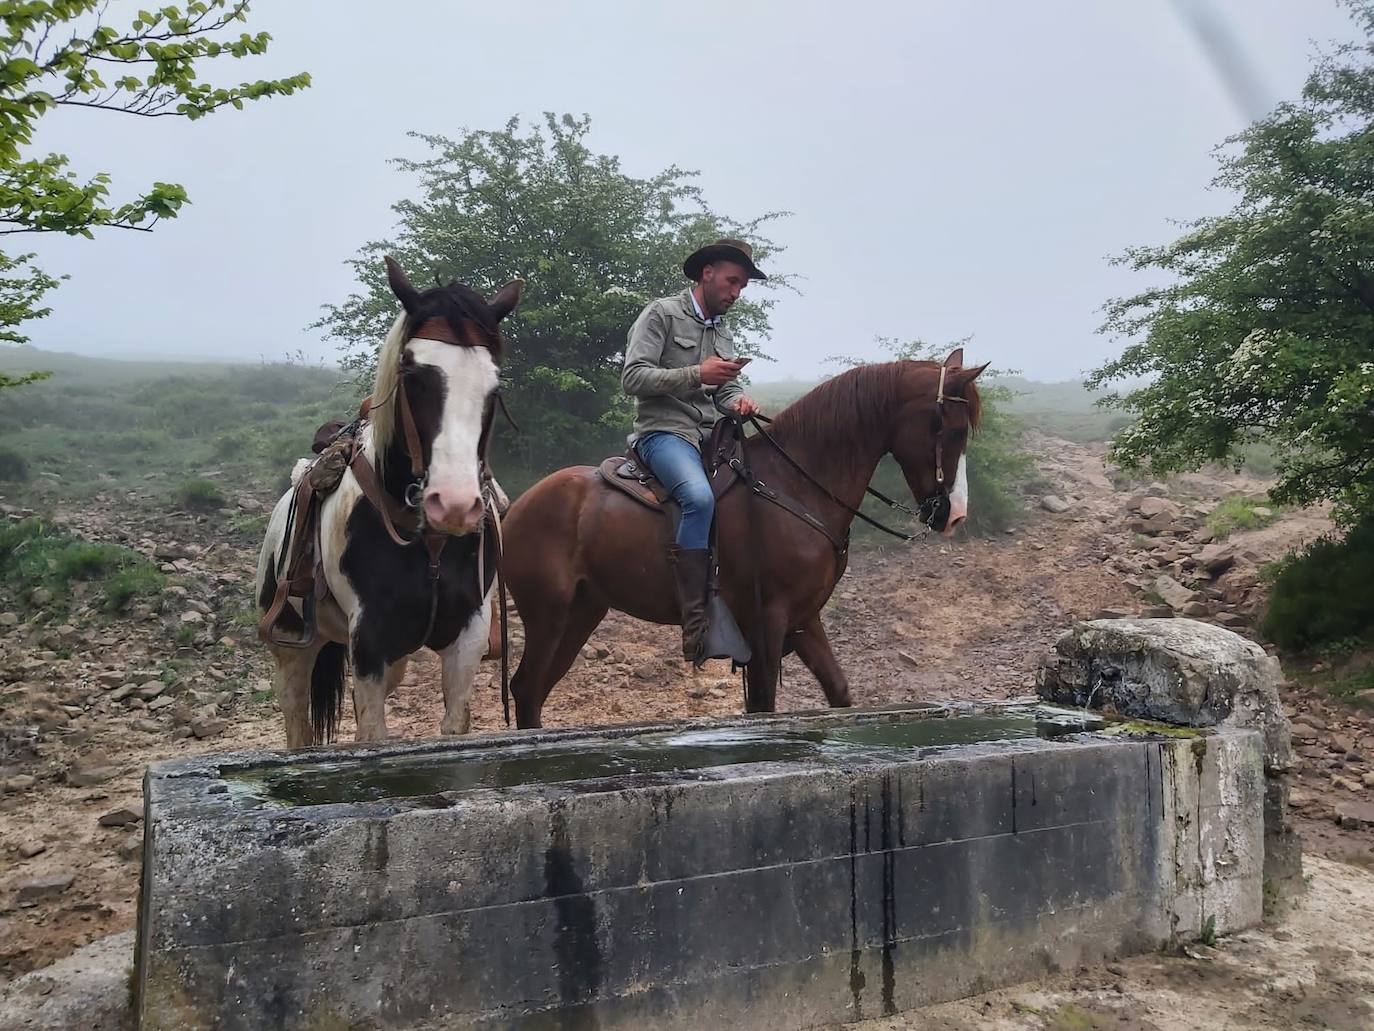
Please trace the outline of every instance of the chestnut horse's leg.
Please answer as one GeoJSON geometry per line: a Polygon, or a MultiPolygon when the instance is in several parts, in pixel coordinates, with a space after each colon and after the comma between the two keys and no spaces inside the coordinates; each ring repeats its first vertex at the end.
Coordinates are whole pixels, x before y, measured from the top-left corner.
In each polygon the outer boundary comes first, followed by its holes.
{"type": "Polygon", "coordinates": [[[517,725],[520,729],[542,727],[542,708],[554,686],[566,673],[576,659],[583,645],[607,612],[606,607],[591,603],[579,591],[569,606],[561,610],[554,606],[543,606],[539,612],[528,615],[521,613],[525,628],[525,644],[521,659],[513,678],[511,688],[516,703],[517,725]]]}
{"type": "Polygon", "coordinates": [[[786,633],[786,622],[777,612],[765,611],[762,634],[747,637],[754,649],[754,656],[747,667],[746,712],[776,712],[776,690],[780,669],[783,639],[786,633]]]}
{"type": "Polygon", "coordinates": [[[543,703],[550,689],[552,681],[548,679],[548,673],[566,624],[566,613],[553,606],[541,606],[539,611],[520,611],[524,630],[524,645],[519,663],[511,679],[511,693],[515,702],[517,728],[522,729],[542,727],[541,715],[543,703]]]}
{"type": "Polygon", "coordinates": [[[598,606],[579,595],[569,613],[565,629],[551,660],[541,699],[541,708],[554,687],[568,671],[576,660],[589,637],[604,618],[608,610],[606,606],[598,606]]]}
{"type": "Polygon", "coordinates": [[[834,655],[827,638],[818,612],[799,628],[788,633],[788,639],[799,658],[817,679],[831,707],[849,707],[852,702],[847,678],[834,655]]]}

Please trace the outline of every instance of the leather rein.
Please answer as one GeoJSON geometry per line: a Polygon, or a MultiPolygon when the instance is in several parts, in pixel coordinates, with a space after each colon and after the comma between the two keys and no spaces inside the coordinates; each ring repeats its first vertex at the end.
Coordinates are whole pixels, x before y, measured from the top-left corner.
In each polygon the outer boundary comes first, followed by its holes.
{"type": "MultiPolygon", "coordinates": [[[[373,412],[395,400],[403,435],[403,446],[409,459],[411,480],[405,490],[403,503],[386,491],[373,466],[364,453],[361,433],[356,433],[348,465],[365,498],[380,515],[387,534],[396,545],[405,549],[419,542],[426,549],[430,601],[428,622],[420,642],[422,647],[432,634],[437,617],[439,584],[442,554],[452,534],[428,528],[421,505],[428,474],[414,414],[406,390],[404,372],[398,372],[396,387],[390,396],[376,403],[369,397],[362,402],[358,422],[368,422],[373,412]],[[407,539],[398,531],[398,527],[414,535],[407,539]]],[[[518,430],[498,390],[485,412],[479,442],[479,475],[482,496],[488,515],[481,525],[477,549],[477,581],[479,598],[486,594],[486,538],[488,521],[492,525],[495,549],[495,576],[502,629],[501,682],[504,722],[510,725],[507,607],[502,570],[503,547],[500,512],[489,462],[491,432],[497,409],[518,430]]],[[[432,317],[419,326],[409,340],[428,339],[460,346],[472,346],[457,337],[444,320],[432,317]]]]}
{"type": "MultiPolygon", "coordinates": [[[[795,460],[765,427],[773,421],[760,413],[746,419],[761,437],[807,482],[844,511],[881,531],[907,543],[921,539],[931,532],[937,515],[942,506],[948,511],[949,493],[944,481],[943,454],[944,405],[950,402],[968,404],[965,398],[945,396],[946,367],[941,365],[936,400],[935,457],[935,476],[939,492],[919,504],[915,511],[871,486],[865,487],[865,492],[890,508],[919,520],[924,526],[918,532],[908,534],[889,527],[839,498],[795,460]]],[[[848,533],[841,539],[817,517],[791,498],[771,488],[754,474],[746,461],[742,446],[727,464],[754,494],[786,510],[829,539],[837,554],[844,555],[848,547],[848,533]]]]}

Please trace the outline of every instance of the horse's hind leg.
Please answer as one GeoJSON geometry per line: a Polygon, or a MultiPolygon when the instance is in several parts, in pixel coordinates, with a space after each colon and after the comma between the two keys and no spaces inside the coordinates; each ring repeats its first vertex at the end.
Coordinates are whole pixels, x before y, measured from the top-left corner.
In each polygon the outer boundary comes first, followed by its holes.
{"type": "Polygon", "coordinates": [[[465,734],[471,729],[471,697],[475,675],[488,644],[491,598],[489,594],[482,605],[456,639],[440,653],[442,668],[441,678],[445,709],[445,714],[440,728],[442,734],[465,734]]]}
{"type": "Polygon", "coordinates": [[[563,634],[553,654],[546,676],[541,702],[541,708],[554,687],[571,668],[591,634],[606,616],[608,609],[579,596],[569,612],[563,634]]]}
{"type": "Polygon", "coordinates": [[[295,749],[316,744],[309,712],[312,670],[325,642],[321,639],[309,648],[299,649],[271,648],[275,664],[273,686],[275,697],[284,717],[287,747],[295,749]]]}
{"type": "Polygon", "coordinates": [[[801,660],[817,679],[831,707],[849,707],[852,702],[847,678],[834,655],[827,638],[818,613],[800,627],[790,632],[787,639],[801,660]]]}
{"type": "Polygon", "coordinates": [[[511,688],[516,703],[517,725],[522,729],[542,726],[542,708],[557,681],[568,671],[587,639],[606,614],[606,607],[591,604],[579,594],[565,606],[543,605],[537,613],[522,614],[525,631],[525,644],[521,660],[513,678],[511,688]]]}
{"type": "Polygon", "coordinates": [[[566,612],[545,610],[536,614],[522,611],[521,616],[524,629],[524,645],[519,663],[511,680],[511,692],[515,702],[517,727],[521,729],[542,727],[541,716],[543,703],[548,693],[545,681],[566,622],[566,612]]]}

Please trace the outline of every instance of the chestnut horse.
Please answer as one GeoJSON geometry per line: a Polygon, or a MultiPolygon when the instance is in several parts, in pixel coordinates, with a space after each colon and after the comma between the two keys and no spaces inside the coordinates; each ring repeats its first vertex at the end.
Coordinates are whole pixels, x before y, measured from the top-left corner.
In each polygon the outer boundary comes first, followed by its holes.
{"type": "MultiPolygon", "coordinates": [[[[793,649],[819,682],[831,707],[851,705],[849,686],[825,636],[819,613],[845,570],[849,525],[881,458],[890,452],[898,463],[913,497],[936,511],[928,525],[949,536],[968,513],[963,458],[969,433],[981,412],[975,380],[986,366],[963,369],[961,349],[941,363],[906,360],[858,367],[826,381],[778,414],[769,431],[785,455],[757,434],[743,442],[748,468],[771,489],[797,502],[827,527],[824,533],[783,508],[766,502],[738,482],[717,501],[719,588],[754,651],[746,675],[748,711],[773,711],[782,656],[793,649]]],[[[525,627],[525,648],[512,682],[519,727],[540,727],[544,702],[610,608],[663,625],[681,621],[666,555],[670,534],[668,519],[604,483],[591,467],[571,467],[551,474],[526,491],[511,507],[504,527],[506,580],[525,627]]]]}

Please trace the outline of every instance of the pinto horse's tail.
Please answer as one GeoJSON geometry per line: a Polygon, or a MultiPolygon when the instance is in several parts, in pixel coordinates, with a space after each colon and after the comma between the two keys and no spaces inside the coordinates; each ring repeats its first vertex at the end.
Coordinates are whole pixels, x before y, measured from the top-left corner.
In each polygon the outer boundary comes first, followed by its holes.
{"type": "Polygon", "coordinates": [[[309,714],[316,742],[325,743],[331,742],[336,737],[343,700],[347,667],[347,647],[341,643],[329,642],[321,649],[312,668],[309,704],[309,714]]]}

